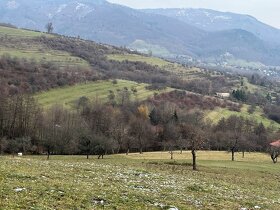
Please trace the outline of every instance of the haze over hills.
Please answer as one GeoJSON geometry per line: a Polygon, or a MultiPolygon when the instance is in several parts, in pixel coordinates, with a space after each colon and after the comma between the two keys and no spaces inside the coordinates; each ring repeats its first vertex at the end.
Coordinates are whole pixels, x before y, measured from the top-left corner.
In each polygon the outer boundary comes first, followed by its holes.
{"type": "Polygon", "coordinates": [[[206,31],[218,31],[236,29],[240,29],[245,30],[252,33],[259,38],[269,42],[275,43],[280,43],[280,30],[278,29],[263,23],[259,21],[255,18],[251,16],[232,13],[230,12],[223,12],[207,9],[148,9],[143,11],[149,13],[162,15],[170,17],[175,18],[182,21],[206,31]]]}
{"type": "Polygon", "coordinates": [[[217,59],[224,55],[230,55],[236,58],[251,61],[261,62],[267,65],[280,65],[280,52],[277,48],[276,42],[280,30],[270,28],[268,33],[265,25],[260,23],[252,17],[230,14],[234,20],[227,24],[228,16],[223,16],[217,12],[216,17],[220,16],[217,23],[210,18],[206,21],[207,14],[212,17],[212,13],[202,10],[201,15],[197,14],[200,10],[189,12],[193,10],[182,10],[185,15],[177,16],[173,10],[149,10],[141,11],[118,5],[109,3],[103,0],[94,1],[84,0],[51,0],[47,1],[39,0],[24,0],[20,1],[12,0],[4,0],[0,2],[0,22],[10,23],[19,27],[43,30],[47,22],[53,22],[56,33],[73,36],[79,36],[83,38],[119,46],[127,46],[145,52],[151,51],[156,55],[160,56],[173,57],[178,55],[189,56],[202,60],[217,59]],[[252,27],[246,27],[253,22],[252,27]]]}

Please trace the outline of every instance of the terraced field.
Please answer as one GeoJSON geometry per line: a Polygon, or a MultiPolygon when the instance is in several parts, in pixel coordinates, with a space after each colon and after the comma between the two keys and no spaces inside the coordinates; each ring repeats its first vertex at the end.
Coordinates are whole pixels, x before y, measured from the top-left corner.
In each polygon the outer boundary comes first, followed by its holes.
{"type": "Polygon", "coordinates": [[[53,35],[46,34],[41,32],[37,32],[25,30],[9,28],[0,26],[0,39],[4,39],[0,43],[0,56],[4,55],[8,55],[12,57],[22,58],[39,62],[52,62],[56,64],[60,67],[72,66],[78,66],[82,67],[89,68],[89,64],[84,60],[78,57],[73,56],[66,52],[55,50],[48,49],[44,46],[32,41],[33,38],[42,36],[42,35],[51,37],[53,35]]]}
{"type": "Polygon", "coordinates": [[[104,156],[102,161],[93,156],[88,160],[83,156],[52,156],[48,162],[45,156],[26,156],[19,158],[6,157],[0,156],[0,209],[95,209],[150,210],[171,209],[190,210],[199,209],[212,210],[221,209],[238,210],[242,209],[253,210],[263,209],[268,210],[278,210],[280,205],[279,190],[280,186],[279,173],[279,164],[273,164],[268,155],[259,153],[246,153],[243,159],[241,154],[236,154],[237,162],[230,161],[230,153],[224,152],[198,151],[198,171],[193,172],[190,165],[191,159],[191,151],[184,151],[182,155],[175,151],[173,162],[169,160],[170,156],[169,152],[161,152],[138,154],[104,156]]]}
{"type": "Polygon", "coordinates": [[[165,69],[167,71],[171,72],[176,75],[186,80],[189,80],[199,78],[206,76],[206,73],[202,70],[198,68],[187,68],[182,66],[182,65],[175,63],[169,62],[160,58],[154,57],[145,56],[133,54],[114,54],[110,55],[107,55],[107,58],[111,60],[122,61],[135,61],[144,62],[151,65],[158,66],[161,68],[165,69]]]}
{"type": "Polygon", "coordinates": [[[19,38],[32,38],[44,35],[49,37],[53,36],[52,35],[45,33],[41,32],[37,32],[29,30],[23,29],[12,28],[8,27],[0,26],[0,37],[2,37],[6,36],[14,38],[14,37],[19,38]]]}
{"type": "MultiPolygon", "coordinates": [[[[131,94],[131,100],[144,100],[151,96],[155,93],[160,93],[157,91],[150,91],[145,88],[149,85],[142,83],[137,83],[132,81],[122,80],[117,80],[117,84],[112,84],[114,83],[110,80],[106,81],[102,81],[92,82],[85,84],[81,84],[69,87],[59,88],[60,89],[55,89],[35,95],[35,97],[41,105],[45,107],[49,107],[55,104],[61,104],[67,107],[72,107],[79,98],[83,96],[87,97],[92,100],[97,98],[104,102],[108,100],[109,91],[113,91],[116,96],[118,91],[126,87],[130,90],[134,87],[137,91],[136,94],[131,94]]],[[[163,91],[171,91],[172,89],[167,88],[167,89],[163,91]]]]}
{"type": "Polygon", "coordinates": [[[163,67],[168,66],[173,64],[169,62],[159,58],[146,56],[139,55],[133,54],[112,54],[107,56],[107,58],[111,60],[122,61],[126,61],[124,60],[131,61],[136,61],[148,63],[148,64],[156,66],[163,67]]]}

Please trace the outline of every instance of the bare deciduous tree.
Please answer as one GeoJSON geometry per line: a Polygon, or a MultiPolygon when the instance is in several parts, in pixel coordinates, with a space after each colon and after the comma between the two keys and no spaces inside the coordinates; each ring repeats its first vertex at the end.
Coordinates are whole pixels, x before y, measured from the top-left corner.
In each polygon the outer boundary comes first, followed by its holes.
{"type": "Polygon", "coordinates": [[[202,144],[204,143],[204,139],[202,130],[200,128],[190,124],[184,124],[186,123],[182,124],[181,124],[180,128],[182,137],[183,138],[187,141],[189,146],[191,150],[192,156],[192,162],[193,170],[197,170],[197,164],[196,160],[197,156],[196,155],[196,151],[201,148],[202,144]]]}
{"type": "Polygon", "coordinates": [[[53,28],[53,24],[54,23],[51,22],[47,23],[45,27],[47,31],[47,33],[53,33],[54,27],[53,28]]]}

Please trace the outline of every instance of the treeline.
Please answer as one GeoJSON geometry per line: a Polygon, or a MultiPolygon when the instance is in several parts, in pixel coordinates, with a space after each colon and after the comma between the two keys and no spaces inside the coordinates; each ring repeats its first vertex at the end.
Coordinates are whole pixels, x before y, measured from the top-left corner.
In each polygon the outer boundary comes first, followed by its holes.
{"type": "Polygon", "coordinates": [[[246,91],[244,88],[240,88],[232,91],[232,98],[238,101],[249,104],[254,105],[260,106],[264,106],[272,103],[272,98],[270,94],[271,93],[266,93],[268,94],[264,96],[262,93],[255,92],[251,93],[250,91],[246,91]]]}
{"type": "Polygon", "coordinates": [[[28,154],[75,154],[88,156],[93,154],[102,155],[122,152],[126,153],[164,150],[170,152],[172,159],[174,150],[191,150],[195,161],[196,155],[196,150],[202,149],[221,150],[227,150],[232,152],[234,159],[234,153],[238,151],[267,151],[269,141],[274,131],[266,128],[262,124],[240,117],[232,116],[227,119],[223,119],[216,125],[206,122],[202,112],[197,111],[185,103],[173,103],[176,96],[180,101],[185,94],[176,92],[169,97],[162,96],[167,99],[157,103],[158,98],[141,103],[130,101],[129,94],[124,94],[122,104],[117,104],[110,101],[105,105],[97,100],[92,102],[83,96],[80,100],[75,110],[68,110],[56,105],[44,112],[32,97],[20,95],[9,97],[1,97],[0,104],[0,153],[13,153],[21,152],[28,154]]]}
{"type": "Polygon", "coordinates": [[[262,107],[267,118],[268,118],[278,123],[280,123],[280,100],[278,94],[273,101],[271,94],[269,92],[265,97],[263,94],[257,93],[258,92],[252,93],[248,92],[243,89],[236,89],[238,90],[233,90],[232,95],[233,100],[246,103],[251,105],[248,113],[252,113],[256,110],[256,106],[258,106],[262,107]]]}

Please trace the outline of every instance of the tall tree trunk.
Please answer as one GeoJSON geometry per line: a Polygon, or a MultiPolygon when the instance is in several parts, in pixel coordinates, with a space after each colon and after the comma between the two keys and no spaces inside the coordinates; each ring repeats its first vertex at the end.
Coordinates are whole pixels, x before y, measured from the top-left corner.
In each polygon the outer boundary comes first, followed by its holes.
{"type": "Polygon", "coordinates": [[[129,147],[128,149],[127,147],[126,155],[128,155],[130,151],[129,147]]]}
{"type": "Polygon", "coordinates": [[[87,159],[89,159],[89,154],[87,154],[87,159]]]}
{"type": "Polygon", "coordinates": [[[232,148],[231,151],[232,157],[232,161],[234,161],[234,148],[232,148]]]}
{"type": "Polygon", "coordinates": [[[273,161],[273,163],[277,163],[277,159],[279,155],[279,153],[274,152],[271,154],[271,158],[273,161]]]}
{"type": "Polygon", "coordinates": [[[121,146],[119,143],[117,149],[116,153],[119,154],[121,146]]]}
{"type": "Polygon", "coordinates": [[[140,154],[143,154],[143,150],[141,145],[140,150],[140,154]]]}
{"type": "Polygon", "coordinates": [[[245,151],[242,151],[242,158],[246,157],[245,156],[245,151]]]}
{"type": "Polygon", "coordinates": [[[50,154],[50,150],[48,148],[47,155],[47,160],[49,160],[50,154]]]}
{"type": "Polygon", "coordinates": [[[232,161],[236,160],[235,159],[235,155],[234,157],[235,154],[235,151],[237,147],[238,142],[238,138],[236,136],[235,142],[231,149],[232,157],[232,161]]]}
{"type": "Polygon", "coordinates": [[[173,160],[173,151],[171,149],[170,154],[171,156],[171,160],[173,160]]]}
{"type": "Polygon", "coordinates": [[[193,167],[193,170],[197,170],[196,163],[196,153],[195,149],[192,149],[192,157],[193,165],[192,163],[193,167]]]}

